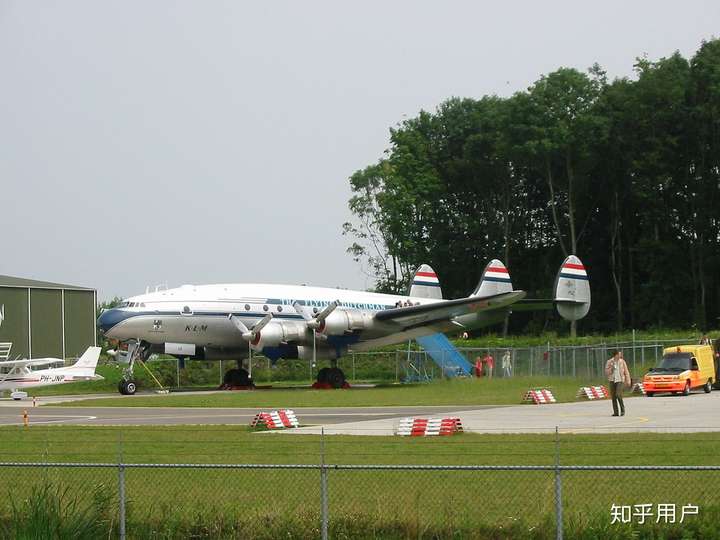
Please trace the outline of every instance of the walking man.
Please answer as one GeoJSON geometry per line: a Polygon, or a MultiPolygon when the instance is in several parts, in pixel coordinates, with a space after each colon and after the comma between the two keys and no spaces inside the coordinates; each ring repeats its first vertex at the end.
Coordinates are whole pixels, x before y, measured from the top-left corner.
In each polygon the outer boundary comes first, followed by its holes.
{"type": "Polygon", "coordinates": [[[625,409],[623,399],[623,388],[625,384],[630,385],[631,381],[629,371],[620,351],[616,351],[613,355],[607,362],[605,368],[605,372],[608,378],[610,393],[613,409],[613,416],[618,416],[618,402],[620,409],[620,416],[625,416],[625,409]]]}

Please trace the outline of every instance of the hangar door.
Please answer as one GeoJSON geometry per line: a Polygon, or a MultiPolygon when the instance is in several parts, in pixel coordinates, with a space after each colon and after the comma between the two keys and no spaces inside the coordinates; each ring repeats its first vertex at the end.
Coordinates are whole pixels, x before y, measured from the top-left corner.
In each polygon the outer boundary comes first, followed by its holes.
{"type": "Polygon", "coordinates": [[[6,288],[0,287],[0,306],[2,306],[4,316],[2,324],[0,324],[0,342],[9,342],[14,343],[11,352],[11,360],[17,357],[26,358],[29,356],[29,316],[28,311],[29,303],[28,299],[29,289],[21,288],[6,288]]]}

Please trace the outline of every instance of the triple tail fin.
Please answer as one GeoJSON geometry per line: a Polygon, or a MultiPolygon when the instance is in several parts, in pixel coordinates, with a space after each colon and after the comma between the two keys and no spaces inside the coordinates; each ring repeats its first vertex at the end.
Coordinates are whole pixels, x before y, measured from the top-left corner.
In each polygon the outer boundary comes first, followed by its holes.
{"type": "Polygon", "coordinates": [[[410,297],[441,299],[443,298],[439,280],[434,270],[428,264],[422,264],[416,271],[408,293],[410,297]]]}
{"type": "Polygon", "coordinates": [[[470,296],[486,297],[513,291],[513,287],[508,270],[502,262],[497,259],[493,259],[488,263],[483,272],[480,280],[476,288],[470,296]]]}
{"type": "Polygon", "coordinates": [[[574,255],[570,255],[564,261],[556,278],[555,287],[555,299],[556,307],[560,315],[567,320],[573,321],[583,318],[589,311],[591,303],[591,295],[588,275],[584,266],[580,259],[574,255]]]}

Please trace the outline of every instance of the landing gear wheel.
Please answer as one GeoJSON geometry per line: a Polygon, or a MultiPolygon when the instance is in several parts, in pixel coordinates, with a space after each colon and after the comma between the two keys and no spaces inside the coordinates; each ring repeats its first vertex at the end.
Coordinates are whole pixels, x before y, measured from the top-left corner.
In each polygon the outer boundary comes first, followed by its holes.
{"type": "Polygon", "coordinates": [[[123,380],[119,382],[118,387],[119,392],[123,395],[134,395],[137,389],[136,384],[133,380],[129,381],[123,380]]]}
{"type": "Polygon", "coordinates": [[[223,381],[225,385],[235,387],[250,386],[252,383],[247,370],[243,369],[230,369],[225,373],[223,381]]]}
{"type": "Polygon", "coordinates": [[[331,370],[331,368],[324,367],[319,370],[316,377],[316,381],[321,384],[328,383],[330,382],[328,378],[331,370]]]}
{"type": "Polygon", "coordinates": [[[133,381],[127,381],[125,385],[125,391],[126,395],[134,395],[136,392],[137,386],[136,388],[136,383],[133,381]]]}
{"type": "Polygon", "coordinates": [[[329,368],[326,379],[328,384],[334,388],[342,388],[346,382],[345,377],[343,371],[339,368],[335,367],[333,368],[329,368]]]}
{"type": "Polygon", "coordinates": [[[688,396],[690,393],[690,385],[689,381],[687,382],[686,382],[685,386],[682,392],[683,397],[684,396],[688,396]]]}
{"type": "Polygon", "coordinates": [[[713,380],[709,379],[704,386],[704,392],[707,393],[711,393],[713,386],[712,381],[713,380]]]}

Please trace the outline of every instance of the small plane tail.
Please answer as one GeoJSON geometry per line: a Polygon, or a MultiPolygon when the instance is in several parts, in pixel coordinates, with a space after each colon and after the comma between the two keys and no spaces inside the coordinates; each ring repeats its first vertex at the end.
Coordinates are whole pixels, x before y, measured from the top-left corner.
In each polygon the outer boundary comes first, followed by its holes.
{"type": "Polygon", "coordinates": [[[428,264],[422,264],[416,271],[408,293],[410,297],[441,299],[443,298],[439,280],[434,270],[428,264]]]}
{"type": "Polygon", "coordinates": [[[591,295],[588,276],[585,267],[578,257],[570,254],[564,261],[557,275],[555,283],[555,303],[559,314],[567,320],[574,321],[583,318],[589,311],[591,303],[591,295]]]}
{"type": "Polygon", "coordinates": [[[513,291],[513,287],[508,270],[502,262],[497,259],[493,259],[488,263],[483,272],[480,280],[476,288],[470,296],[486,297],[513,291]]]}
{"type": "Polygon", "coordinates": [[[101,349],[100,347],[89,347],[81,357],[77,361],[73,366],[79,368],[89,369],[94,371],[97,365],[101,349]]]}

